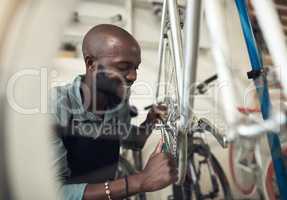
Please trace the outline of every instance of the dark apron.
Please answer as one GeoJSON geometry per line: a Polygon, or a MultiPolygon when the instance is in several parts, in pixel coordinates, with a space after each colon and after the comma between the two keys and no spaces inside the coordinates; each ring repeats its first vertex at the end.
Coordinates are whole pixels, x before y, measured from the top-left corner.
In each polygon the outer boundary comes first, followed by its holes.
{"type": "Polygon", "coordinates": [[[96,183],[103,182],[114,179],[118,163],[119,157],[120,143],[118,138],[110,138],[106,136],[100,136],[96,139],[88,137],[78,136],[65,136],[61,138],[67,151],[67,156],[68,166],[71,171],[71,178],[66,182],[71,183],[96,183]]]}

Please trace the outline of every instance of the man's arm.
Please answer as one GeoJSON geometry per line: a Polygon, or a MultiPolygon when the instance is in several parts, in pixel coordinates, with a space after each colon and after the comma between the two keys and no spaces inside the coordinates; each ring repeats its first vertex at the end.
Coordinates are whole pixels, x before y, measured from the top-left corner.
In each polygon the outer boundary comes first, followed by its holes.
{"type": "MultiPolygon", "coordinates": [[[[175,161],[174,161],[172,156],[161,152],[162,146],[162,139],[153,153],[150,157],[143,171],[128,177],[128,196],[141,192],[149,192],[161,189],[173,183],[177,180],[177,173],[175,161]]],[[[62,187],[60,189],[63,199],[68,200],[72,200],[107,199],[104,183],[100,184],[89,184],[85,183],[81,184],[67,184],[63,183],[62,187]]],[[[58,168],[58,173],[57,177],[66,177],[69,173],[66,156],[66,149],[65,149],[61,139],[57,137],[51,137],[55,139],[54,140],[53,145],[56,152],[54,162],[53,161],[54,166],[58,168]]],[[[126,197],[126,188],[125,184],[124,179],[120,179],[113,181],[109,182],[110,186],[111,194],[112,199],[118,199],[126,197]]]]}
{"type": "MultiPolygon", "coordinates": [[[[68,184],[64,181],[60,179],[61,185],[59,189],[59,195],[65,200],[100,199],[107,199],[105,192],[105,188],[104,183],[100,184],[89,184],[85,183],[77,184],[68,184]]],[[[69,176],[69,172],[66,155],[67,153],[65,148],[61,139],[57,137],[53,137],[52,143],[56,152],[54,161],[53,165],[57,170],[57,178],[61,177],[63,178],[69,176]]],[[[110,187],[113,195],[113,199],[117,199],[125,197],[126,194],[125,181],[124,179],[120,179],[115,181],[110,182],[110,187]]],[[[132,195],[142,190],[141,183],[145,176],[143,176],[139,173],[128,177],[129,189],[129,194],[132,195]]]]}
{"type": "MultiPolygon", "coordinates": [[[[128,183],[128,196],[134,195],[134,194],[142,192],[150,192],[158,190],[163,188],[173,183],[177,180],[177,174],[176,165],[174,160],[172,156],[165,153],[161,152],[163,141],[162,143],[162,139],[157,146],[155,150],[150,157],[143,171],[137,174],[132,175],[127,177],[128,183]]],[[[104,184],[87,184],[83,197],[83,200],[91,200],[96,199],[101,200],[107,199],[106,191],[104,184]]],[[[111,199],[121,199],[127,196],[126,193],[126,185],[124,179],[119,179],[115,181],[109,182],[109,186],[111,191],[111,199]]]]}
{"type": "MultiPolygon", "coordinates": [[[[99,199],[99,200],[103,199],[107,199],[107,196],[105,192],[105,185],[103,184],[88,184],[84,193],[83,200],[90,200],[99,199]]],[[[111,191],[111,195],[112,199],[121,199],[125,197],[126,197],[126,190],[125,179],[118,179],[118,180],[110,182],[109,185],[111,191]]],[[[129,195],[132,195],[141,192],[139,181],[139,176],[138,174],[136,175],[132,175],[128,177],[128,185],[129,195]]]]}
{"type": "Polygon", "coordinates": [[[132,125],[131,126],[130,132],[128,138],[122,141],[122,145],[126,148],[134,150],[138,150],[142,149],[145,144],[146,141],[152,132],[154,125],[149,123],[145,120],[140,126],[136,126],[132,125]]]}
{"type": "Polygon", "coordinates": [[[130,131],[128,138],[122,141],[122,145],[126,148],[135,150],[139,150],[142,149],[145,144],[146,141],[152,132],[154,128],[156,123],[160,120],[166,117],[167,111],[167,110],[166,106],[160,105],[156,105],[158,106],[153,106],[148,113],[146,119],[140,126],[136,126],[132,125],[130,131]]]}

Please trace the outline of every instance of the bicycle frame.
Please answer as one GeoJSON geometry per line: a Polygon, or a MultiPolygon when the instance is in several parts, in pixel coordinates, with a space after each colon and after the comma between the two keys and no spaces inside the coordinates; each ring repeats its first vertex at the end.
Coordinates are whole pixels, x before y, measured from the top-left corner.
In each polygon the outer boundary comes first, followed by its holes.
{"type": "MultiPolygon", "coordinates": [[[[223,1],[206,1],[205,7],[206,9],[206,18],[212,42],[212,50],[216,64],[219,78],[220,81],[228,83],[229,87],[222,87],[223,93],[227,96],[223,99],[226,122],[232,127],[237,129],[228,132],[228,137],[231,141],[233,137],[239,134],[247,136],[248,135],[253,136],[264,130],[258,126],[253,126],[248,133],[242,133],[243,126],[238,129],[236,127],[240,124],[237,116],[235,94],[234,95],[235,88],[232,83],[230,67],[230,57],[228,54],[229,50],[228,43],[225,39],[226,35],[223,24],[223,7],[222,5],[223,1]]],[[[259,22],[261,26],[270,51],[275,63],[278,67],[276,71],[280,81],[282,81],[283,92],[286,96],[286,81],[287,69],[283,67],[287,65],[287,49],[285,43],[283,31],[280,28],[280,23],[271,1],[268,0],[261,2],[254,0],[254,6],[257,13],[259,22]],[[272,24],[271,28],[268,24],[272,24]]],[[[278,117],[272,121],[266,122],[266,125],[272,125],[273,128],[280,126],[281,123],[285,123],[286,120],[278,119],[278,117]]],[[[280,192],[285,199],[285,195],[283,189],[284,181],[277,176],[280,192]]],[[[277,163],[279,172],[282,175],[283,168],[279,168],[280,164],[279,158],[275,158],[277,163]]],[[[277,145],[277,143],[270,135],[270,139],[277,145]]],[[[276,146],[272,145],[272,152],[275,151],[276,146]]],[[[278,144],[278,149],[280,149],[280,144],[278,144]]]]}
{"type": "MultiPolygon", "coordinates": [[[[266,42],[274,62],[277,67],[276,69],[277,75],[282,85],[283,92],[286,97],[286,80],[287,48],[286,46],[283,32],[280,26],[280,22],[272,2],[268,0],[262,1],[253,1],[253,5],[266,42]]],[[[277,183],[280,193],[281,199],[287,199],[287,193],[285,189],[287,182],[287,176],[282,157],[281,150],[281,146],[279,136],[275,134],[274,129],[270,132],[268,132],[267,136],[277,179],[277,183]]],[[[252,66],[252,71],[258,70],[256,71],[262,70],[263,66],[262,60],[257,48],[250,25],[250,24],[245,3],[237,0],[236,2],[239,13],[242,26],[252,66]]],[[[261,105],[262,116],[265,121],[272,116],[272,110],[268,90],[268,83],[266,77],[261,75],[254,80],[261,105]],[[258,83],[258,79],[263,83],[263,88],[258,83]]],[[[285,123],[285,118],[282,123],[285,123]]],[[[280,125],[280,123],[276,122],[280,125]]]]}
{"type": "Polygon", "coordinates": [[[272,131],[278,132],[282,129],[280,128],[285,125],[287,120],[286,117],[285,113],[278,113],[272,118],[263,122],[257,122],[253,124],[247,125],[249,126],[244,125],[240,125],[237,127],[237,131],[239,135],[248,138],[252,138],[260,136],[264,135],[262,134],[264,133],[272,131]]]}
{"type": "MultiPolygon", "coordinates": [[[[164,35],[168,33],[168,36],[171,52],[175,67],[177,80],[176,82],[179,89],[179,101],[180,107],[179,111],[180,115],[180,124],[178,128],[178,148],[184,148],[183,154],[178,154],[181,156],[179,164],[179,181],[176,183],[181,183],[185,176],[186,170],[187,136],[187,129],[191,124],[193,105],[195,89],[196,74],[199,42],[199,35],[201,16],[201,1],[187,1],[185,27],[184,31],[185,35],[184,62],[184,66],[183,64],[181,48],[181,39],[178,14],[177,12],[175,0],[165,0],[163,6],[163,11],[161,25],[161,32],[159,54],[159,70],[158,81],[160,81],[163,65],[163,57],[165,54],[166,48],[164,35]],[[171,35],[166,28],[166,18],[170,21],[171,35]]],[[[233,127],[237,122],[236,113],[236,107],[234,91],[234,87],[231,80],[230,64],[228,52],[228,44],[226,39],[221,15],[222,11],[219,5],[214,1],[206,3],[207,14],[207,19],[210,29],[216,28],[217,34],[211,34],[213,45],[213,52],[216,63],[219,79],[228,84],[222,88],[224,94],[227,94],[224,104],[225,106],[225,117],[233,127]]],[[[158,84],[156,94],[156,99],[158,99],[159,90],[159,86],[158,84]]]]}
{"type": "Polygon", "coordinates": [[[268,47],[272,58],[276,67],[276,72],[279,79],[282,85],[284,95],[287,96],[287,55],[287,49],[285,37],[282,29],[278,15],[275,10],[273,2],[270,0],[252,0],[252,4],[254,8],[258,21],[263,33],[263,35],[268,47]]]}
{"type": "Polygon", "coordinates": [[[182,118],[181,123],[181,128],[184,129],[187,124],[190,124],[189,120],[192,118],[192,114],[194,102],[194,96],[196,87],[195,86],[196,80],[197,64],[199,44],[199,36],[201,16],[201,1],[187,1],[186,15],[185,28],[185,45],[186,43],[184,55],[185,60],[184,64],[182,84],[182,97],[181,110],[182,110],[181,114],[182,118]]]}
{"type": "MultiPolygon", "coordinates": [[[[212,51],[217,70],[219,81],[224,84],[222,88],[222,93],[226,97],[222,99],[223,101],[224,116],[227,122],[230,126],[231,129],[237,124],[239,120],[236,108],[237,102],[236,104],[235,92],[236,90],[232,80],[231,71],[231,59],[230,61],[231,56],[229,55],[230,49],[227,40],[226,41],[227,36],[225,28],[223,21],[224,18],[223,13],[224,13],[223,2],[225,1],[219,0],[215,1],[205,1],[206,17],[207,24],[209,31],[211,39],[212,47],[212,51]]],[[[233,132],[228,132],[228,137],[233,137],[233,132]]]]}
{"type": "MultiPolygon", "coordinates": [[[[178,13],[176,7],[175,0],[164,1],[159,54],[159,65],[160,67],[158,79],[158,83],[160,83],[160,79],[167,49],[169,48],[175,66],[176,76],[176,83],[179,89],[179,93],[178,98],[180,107],[179,111],[180,115],[180,124],[178,128],[178,148],[187,148],[186,129],[190,125],[190,121],[193,117],[192,109],[193,107],[194,84],[196,79],[196,75],[198,52],[199,31],[200,25],[201,1],[187,1],[185,27],[184,31],[185,35],[184,62],[182,62],[181,41],[178,13]],[[166,30],[166,20],[169,20],[171,30],[166,30]]],[[[226,97],[222,99],[224,106],[224,116],[229,126],[227,133],[227,137],[229,141],[236,139],[239,135],[243,135],[253,137],[264,131],[261,126],[253,125],[247,134],[241,132],[250,125],[243,124],[238,115],[236,97],[235,92],[236,90],[232,80],[231,62],[229,52],[230,52],[224,24],[224,5],[222,0],[216,1],[205,1],[206,17],[207,23],[211,38],[213,58],[216,64],[219,81],[225,84],[221,88],[222,92],[226,97]]],[[[278,31],[279,22],[269,0],[262,2],[258,0],[253,0],[255,9],[259,14],[259,21],[263,29],[272,30],[267,24],[272,23],[276,17],[275,23],[271,26],[276,30],[276,37],[268,32],[264,32],[268,46],[270,46],[272,56],[275,60],[275,64],[279,66],[276,71],[278,76],[282,83],[284,94],[286,94],[287,78],[287,71],[283,66],[287,65],[287,55],[282,32],[278,31]],[[262,12],[265,8],[266,12],[262,12]]],[[[178,183],[182,182],[186,170],[186,166],[182,166],[183,162],[179,162],[180,168],[179,179],[178,183]]],[[[285,122],[276,120],[265,122],[274,128],[285,122]]],[[[159,86],[158,84],[156,96],[158,102],[159,86]]]]}

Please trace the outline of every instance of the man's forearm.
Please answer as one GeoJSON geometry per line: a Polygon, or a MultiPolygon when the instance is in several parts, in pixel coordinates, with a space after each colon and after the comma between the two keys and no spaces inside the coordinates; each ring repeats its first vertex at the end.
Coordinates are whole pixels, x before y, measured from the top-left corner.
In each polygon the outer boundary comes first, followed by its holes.
{"type": "Polygon", "coordinates": [[[150,135],[151,134],[154,127],[154,125],[150,123],[149,123],[146,121],[145,121],[138,127],[139,131],[139,134],[140,140],[143,144],[144,145],[147,139],[150,135]]]}
{"type": "Polygon", "coordinates": [[[142,149],[147,139],[150,135],[152,133],[153,127],[153,126],[146,121],[145,121],[139,126],[132,126],[134,127],[130,130],[129,137],[122,142],[124,143],[122,143],[125,148],[136,150],[142,149]]]}
{"type": "MultiPolygon", "coordinates": [[[[108,199],[107,196],[104,184],[88,184],[84,193],[83,200],[93,200],[95,199],[100,200],[104,200],[108,199]]],[[[117,179],[119,180],[109,182],[109,186],[111,191],[110,197],[111,195],[111,199],[121,199],[125,197],[126,197],[126,188],[125,179],[117,179]]],[[[141,187],[139,179],[140,179],[140,174],[136,174],[134,175],[128,176],[128,196],[130,196],[143,191],[141,191],[141,187]]]]}

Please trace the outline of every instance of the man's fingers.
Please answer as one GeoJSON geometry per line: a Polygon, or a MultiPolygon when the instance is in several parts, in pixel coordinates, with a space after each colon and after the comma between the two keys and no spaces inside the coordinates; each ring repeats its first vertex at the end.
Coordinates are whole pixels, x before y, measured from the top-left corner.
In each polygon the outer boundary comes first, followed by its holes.
{"type": "Polygon", "coordinates": [[[167,118],[168,114],[168,112],[166,111],[155,109],[152,110],[152,111],[157,119],[165,120],[163,119],[167,118]]]}
{"type": "Polygon", "coordinates": [[[152,106],[152,110],[153,110],[157,112],[167,112],[168,109],[167,106],[163,105],[154,105],[152,106]]]}
{"type": "Polygon", "coordinates": [[[178,170],[175,168],[174,168],[170,170],[170,175],[172,176],[176,176],[177,178],[178,174],[178,170]]]}
{"type": "Polygon", "coordinates": [[[167,112],[168,111],[167,107],[163,106],[165,107],[154,106],[153,109],[154,111],[159,112],[167,112]]]}
{"type": "Polygon", "coordinates": [[[163,104],[159,104],[155,106],[157,107],[157,108],[161,110],[167,110],[167,106],[163,104]]]}
{"type": "Polygon", "coordinates": [[[168,113],[164,111],[155,111],[156,115],[161,116],[159,117],[163,117],[167,116],[168,113]]]}
{"type": "Polygon", "coordinates": [[[155,123],[159,123],[162,119],[164,121],[166,120],[168,116],[167,107],[163,105],[153,105],[151,110],[149,112],[147,117],[149,121],[150,122],[155,123]],[[159,119],[160,121],[158,121],[159,119]]]}
{"type": "Polygon", "coordinates": [[[172,176],[172,183],[175,183],[178,179],[178,175],[174,175],[176,176],[172,176]]]}
{"type": "Polygon", "coordinates": [[[177,165],[173,157],[171,159],[170,157],[169,164],[172,168],[176,168],[177,165]]]}
{"type": "Polygon", "coordinates": [[[153,155],[156,154],[161,153],[163,144],[163,138],[161,137],[159,142],[156,147],[153,153],[153,155]]]}

